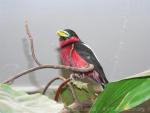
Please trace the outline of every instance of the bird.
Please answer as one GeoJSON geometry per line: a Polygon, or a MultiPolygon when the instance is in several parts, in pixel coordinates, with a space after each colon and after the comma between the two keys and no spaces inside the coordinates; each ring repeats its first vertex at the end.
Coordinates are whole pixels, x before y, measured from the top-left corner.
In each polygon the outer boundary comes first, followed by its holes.
{"type": "Polygon", "coordinates": [[[82,77],[80,78],[88,77],[95,81],[97,83],[99,83],[104,89],[105,84],[109,83],[106,77],[102,67],[100,63],[95,54],[89,46],[82,41],[81,40],[78,36],[73,30],[69,29],[65,29],[63,30],[59,30],[55,33],[58,35],[59,39],[59,43],[60,49],[59,47],[60,53],[60,58],[63,64],[67,66],[71,66],[81,68],[87,66],[88,64],[92,64],[94,65],[94,69],[92,71],[84,73],[81,73],[78,75],[82,77]]]}

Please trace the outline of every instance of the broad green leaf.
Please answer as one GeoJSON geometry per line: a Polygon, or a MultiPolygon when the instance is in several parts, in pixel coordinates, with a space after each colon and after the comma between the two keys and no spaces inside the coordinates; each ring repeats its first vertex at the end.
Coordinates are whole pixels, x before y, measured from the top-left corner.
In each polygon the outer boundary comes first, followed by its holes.
{"type": "Polygon", "coordinates": [[[146,77],[150,75],[150,69],[145,71],[132,75],[131,75],[123,79],[119,80],[112,81],[115,82],[128,79],[137,78],[146,77]]]}
{"type": "Polygon", "coordinates": [[[144,102],[149,99],[150,99],[150,74],[148,73],[147,72],[144,76],[142,72],[140,77],[138,74],[138,77],[132,78],[130,78],[107,84],[105,89],[98,97],[95,103],[92,107],[90,111],[90,113],[119,113],[125,110],[126,110],[130,109],[144,102]]]}
{"type": "Polygon", "coordinates": [[[139,77],[148,77],[150,74],[150,69],[148,70],[147,70],[143,72],[130,76],[125,79],[129,79],[139,77]]]}
{"type": "Polygon", "coordinates": [[[58,113],[63,109],[64,105],[59,103],[57,103],[53,100],[52,100],[45,96],[39,93],[30,95],[22,91],[17,91],[12,88],[9,86],[4,84],[0,84],[0,113],[58,113]]]}

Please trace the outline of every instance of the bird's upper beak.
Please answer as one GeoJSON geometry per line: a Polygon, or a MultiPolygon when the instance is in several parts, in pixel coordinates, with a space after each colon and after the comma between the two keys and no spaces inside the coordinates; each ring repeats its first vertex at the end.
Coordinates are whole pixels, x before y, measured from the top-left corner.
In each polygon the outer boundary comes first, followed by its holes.
{"type": "Polygon", "coordinates": [[[61,37],[65,37],[63,38],[69,37],[69,35],[66,31],[62,30],[60,30],[56,32],[57,35],[61,37]]]}

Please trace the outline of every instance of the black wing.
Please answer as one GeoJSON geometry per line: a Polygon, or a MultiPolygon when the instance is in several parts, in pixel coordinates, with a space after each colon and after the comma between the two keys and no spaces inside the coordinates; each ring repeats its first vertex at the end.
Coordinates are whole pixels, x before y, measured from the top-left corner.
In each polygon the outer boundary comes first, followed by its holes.
{"type": "Polygon", "coordinates": [[[103,81],[101,81],[105,83],[103,84],[108,83],[108,81],[105,76],[105,74],[102,67],[96,57],[91,49],[86,45],[82,42],[78,42],[76,43],[75,43],[74,47],[77,52],[78,52],[81,57],[89,63],[94,65],[94,69],[100,74],[101,79],[103,79],[103,81]]]}

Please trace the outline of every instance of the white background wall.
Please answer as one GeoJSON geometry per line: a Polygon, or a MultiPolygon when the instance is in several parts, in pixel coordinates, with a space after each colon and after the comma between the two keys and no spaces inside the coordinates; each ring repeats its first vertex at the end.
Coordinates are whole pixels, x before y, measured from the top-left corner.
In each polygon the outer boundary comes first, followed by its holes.
{"type": "MultiPolygon", "coordinates": [[[[111,81],[123,78],[129,75],[137,73],[145,70],[150,68],[150,27],[150,0],[0,0],[0,81],[2,81],[14,74],[22,71],[32,66],[32,61],[29,55],[27,55],[28,52],[27,43],[25,39],[26,36],[24,27],[24,23],[25,19],[28,19],[31,31],[33,35],[35,44],[37,58],[43,63],[55,64],[59,64],[58,57],[58,51],[56,50],[58,47],[58,38],[55,33],[58,29],[69,28],[75,30],[82,40],[92,47],[95,53],[100,60],[102,65],[109,80],[111,81]]],[[[58,70],[42,70],[37,72],[35,77],[23,77],[19,79],[15,82],[16,85],[27,86],[35,85],[35,79],[42,84],[46,84],[48,80],[54,77],[59,75],[58,70]]]]}

